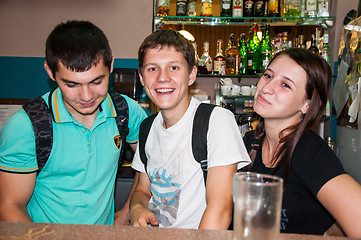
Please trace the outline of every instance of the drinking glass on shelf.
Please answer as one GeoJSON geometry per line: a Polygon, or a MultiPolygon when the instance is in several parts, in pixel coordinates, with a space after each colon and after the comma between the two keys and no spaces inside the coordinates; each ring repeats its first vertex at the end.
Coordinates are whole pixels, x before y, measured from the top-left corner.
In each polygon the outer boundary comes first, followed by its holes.
{"type": "Polygon", "coordinates": [[[233,182],[234,219],[233,231],[233,240],[257,240],[261,239],[266,240],[274,240],[279,239],[282,196],[283,181],[280,177],[262,174],[247,172],[239,172],[234,175],[233,182]]]}

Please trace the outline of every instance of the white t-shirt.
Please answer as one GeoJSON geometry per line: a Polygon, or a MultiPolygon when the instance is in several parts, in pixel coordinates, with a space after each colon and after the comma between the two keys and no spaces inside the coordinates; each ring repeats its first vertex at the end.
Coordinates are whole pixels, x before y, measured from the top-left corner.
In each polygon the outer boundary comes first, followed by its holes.
{"type": "MultiPolygon", "coordinates": [[[[203,178],[203,172],[198,162],[194,159],[191,144],[192,129],[194,116],[200,101],[193,98],[184,116],[174,125],[166,130],[163,126],[163,119],[161,114],[158,114],[153,123],[149,133],[145,148],[145,152],[148,159],[147,166],[147,173],[150,179],[152,196],[148,206],[160,223],[159,227],[188,228],[197,229],[206,206],[205,184],[203,178]]],[[[210,118],[210,124],[207,136],[208,164],[208,168],[216,166],[223,166],[238,163],[238,169],[243,167],[250,163],[250,159],[247,152],[233,114],[230,111],[220,107],[216,107],[213,111],[210,118]]],[[[141,172],[145,172],[144,166],[140,159],[138,147],[131,165],[134,169],[141,172]]]]}

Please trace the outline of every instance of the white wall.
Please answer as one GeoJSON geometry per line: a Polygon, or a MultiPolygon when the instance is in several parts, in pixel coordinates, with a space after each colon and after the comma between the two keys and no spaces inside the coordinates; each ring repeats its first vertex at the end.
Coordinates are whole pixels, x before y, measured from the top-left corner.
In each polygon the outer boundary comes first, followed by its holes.
{"type": "Polygon", "coordinates": [[[104,31],[108,38],[115,58],[137,58],[137,49],[143,40],[152,30],[152,0],[62,0],[0,0],[0,56],[43,57],[46,38],[50,32],[58,23],[72,19],[83,20],[90,20],[104,31]]]}

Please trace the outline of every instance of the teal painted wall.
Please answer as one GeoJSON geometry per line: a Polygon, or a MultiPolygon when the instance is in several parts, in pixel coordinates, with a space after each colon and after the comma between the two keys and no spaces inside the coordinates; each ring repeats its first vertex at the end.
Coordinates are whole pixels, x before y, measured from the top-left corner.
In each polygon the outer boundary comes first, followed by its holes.
{"type": "MultiPolygon", "coordinates": [[[[9,98],[30,99],[41,95],[55,88],[56,84],[48,76],[43,66],[45,59],[44,57],[14,57],[0,56],[0,98],[9,98]]],[[[121,59],[115,59],[114,64],[114,68],[138,68],[138,59],[121,59]]]]}

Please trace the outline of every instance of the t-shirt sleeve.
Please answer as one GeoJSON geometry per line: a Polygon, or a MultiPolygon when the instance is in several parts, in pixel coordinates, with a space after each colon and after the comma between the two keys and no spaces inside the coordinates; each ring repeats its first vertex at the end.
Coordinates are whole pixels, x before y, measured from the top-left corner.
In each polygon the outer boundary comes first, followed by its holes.
{"type": "Polygon", "coordinates": [[[344,169],[340,161],[336,155],[321,138],[314,133],[313,132],[311,138],[309,133],[308,137],[302,139],[296,147],[294,151],[293,158],[291,164],[291,168],[295,173],[313,194],[316,198],[318,192],[322,187],[325,184],[330,180],[337,176],[345,173],[344,169]]]}
{"type": "Polygon", "coordinates": [[[233,113],[226,109],[218,107],[216,107],[213,111],[211,115],[209,128],[207,136],[208,148],[208,167],[222,166],[238,163],[237,170],[247,165],[251,162],[243,141],[242,137],[236,122],[233,113]]]}
{"type": "Polygon", "coordinates": [[[145,169],[144,165],[141,161],[139,151],[139,144],[137,144],[136,152],[135,152],[132,163],[131,167],[135,170],[141,172],[145,173],[145,169]]]}
{"type": "Polygon", "coordinates": [[[20,173],[21,172],[26,173],[35,172],[38,168],[36,157],[35,142],[35,138],[33,128],[30,120],[27,115],[23,109],[21,109],[12,116],[6,123],[2,129],[0,133],[0,169],[4,171],[20,173]]]}
{"type": "Polygon", "coordinates": [[[147,117],[146,113],[136,101],[128,97],[123,95],[125,98],[128,104],[129,112],[129,120],[128,125],[129,129],[129,133],[127,136],[126,141],[129,143],[137,143],[139,138],[139,128],[142,121],[147,117]]]}

